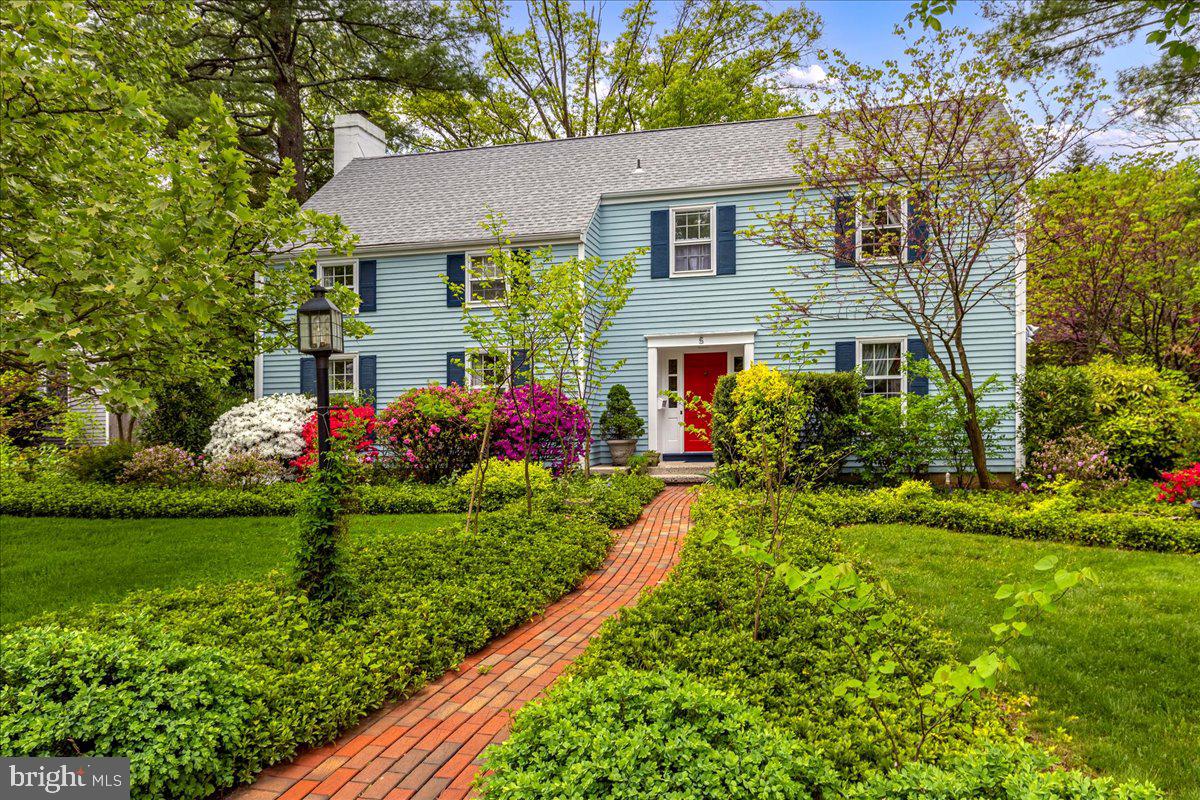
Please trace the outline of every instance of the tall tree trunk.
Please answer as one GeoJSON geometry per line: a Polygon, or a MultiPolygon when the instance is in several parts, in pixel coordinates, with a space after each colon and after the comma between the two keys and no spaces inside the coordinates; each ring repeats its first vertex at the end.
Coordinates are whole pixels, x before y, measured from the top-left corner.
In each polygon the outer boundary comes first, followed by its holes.
{"type": "Polygon", "coordinates": [[[290,196],[301,202],[307,199],[307,183],[304,138],[304,124],[300,83],[296,73],[295,52],[297,17],[297,0],[270,0],[271,37],[270,44],[275,73],[273,85],[276,99],[278,119],[277,150],[281,167],[285,158],[291,160],[295,170],[295,180],[290,196]]]}
{"type": "Polygon", "coordinates": [[[980,489],[989,490],[992,485],[991,477],[988,470],[986,444],[982,430],[979,424],[977,402],[973,389],[964,389],[964,400],[966,407],[965,427],[973,463],[980,489]]]}

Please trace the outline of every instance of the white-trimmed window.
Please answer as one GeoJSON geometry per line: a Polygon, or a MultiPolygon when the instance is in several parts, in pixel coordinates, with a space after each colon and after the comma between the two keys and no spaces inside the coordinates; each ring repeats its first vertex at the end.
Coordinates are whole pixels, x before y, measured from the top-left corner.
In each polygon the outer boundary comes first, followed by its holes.
{"type": "Polygon", "coordinates": [[[902,396],[906,390],[906,377],[904,369],[906,342],[902,339],[873,339],[871,340],[859,340],[857,344],[857,357],[865,382],[864,393],[869,395],[902,396]]]}
{"type": "Polygon", "coordinates": [[[467,353],[467,375],[468,387],[472,389],[495,388],[500,388],[507,385],[509,374],[509,356],[505,354],[491,354],[480,351],[472,351],[467,353]]]}
{"type": "Polygon", "coordinates": [[[504,303],[506,296],[506,279],[499,267],[488,252],[467,254],[465,269],[465,299],[468,306],[484,306],[504,303]]]}
{"type": "Polygon", "coordinates": [[[359,386],[358,364],[356,354],[344,354],[331,356],[329,362],[329,389],[331,400],[335,398],[342,401],[352,400],[357,394],[359,386]]]}
{"type": "Polygon", "coordinates": [[[357,293],[358,289],[358,264],[356,260],[342,261],[318,262],[318,273],[320,277],[320,283],[327,288],[342,285],[346,286],[357,293]]]}
{"type": "Polygon", "coordinates": [[[906,203],[900,198],[875,197],[862,200],[857,206],[856,245],[859,261],[898,262],[905,255],[907,246],[906,227],[906,203]]]}
{"type": "Polygon", "coordinates": [[[670,275],[674,277],[715,274],[716,261],[715,206],[671,208],[671,250],[670,275]]]}

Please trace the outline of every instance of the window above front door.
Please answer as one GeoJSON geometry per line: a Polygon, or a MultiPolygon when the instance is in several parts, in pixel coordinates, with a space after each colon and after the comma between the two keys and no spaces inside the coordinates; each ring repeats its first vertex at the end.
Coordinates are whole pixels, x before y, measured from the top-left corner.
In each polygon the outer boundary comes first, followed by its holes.
{"type": "Polygon", "coordinates": [[[683,277],[715,274],[716,261],[715,206],[695,207],[684,207],[671,209],[670,229],[671,233],[671,250],[670,277],[683,277]]]}

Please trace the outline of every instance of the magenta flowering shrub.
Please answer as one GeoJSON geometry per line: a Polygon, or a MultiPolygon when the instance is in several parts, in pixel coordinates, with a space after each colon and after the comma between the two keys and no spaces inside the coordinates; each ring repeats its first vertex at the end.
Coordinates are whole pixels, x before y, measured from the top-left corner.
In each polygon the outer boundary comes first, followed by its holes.
{"type": "Polygon", "coordinates": [[[118,479],[118,483],[169,488],[193,482],[199,477],[200,467],[197,458],[183,448],[167,445],[159,445],[136,451],[126,463],[118,479]]]}
{"type": "Polygon", "coordinates": [[[562,474],[568,464],[575,462],[583,455],[590,430],[590,422],[584,409],[556,389],[535,384],[514,387],[501,395],[496,406],[497,428],[493,436],[493,452],[499,458],[509,460],[524,460],[528,454],[531,461],[550,465],[555,474],[562,474]]]}
{"type": "Polygon", "coordinates": [[[1048,442],[1032,455],[1028,467],[1035,477],[1043,481],[1051,481],[1059,477],[1094,486],[1127,481],[1127,476],[1121,468],[1110,460],[1108,452],[1103,443],[1093,435],[1080,428],[1072,428],[1058,438],[1048,442]]]}
{"type": "Polygon", "coordinates": [[[377,439],[386,445],[394,469],[400,476],[428,483],[436,482],[466,471],[477,461],[487,416],[490,412],[492,398],[488,393],[470,391],[456,385],[424,387],[410,390],[396,399],[379,414],[376,429],[377,439]]]}

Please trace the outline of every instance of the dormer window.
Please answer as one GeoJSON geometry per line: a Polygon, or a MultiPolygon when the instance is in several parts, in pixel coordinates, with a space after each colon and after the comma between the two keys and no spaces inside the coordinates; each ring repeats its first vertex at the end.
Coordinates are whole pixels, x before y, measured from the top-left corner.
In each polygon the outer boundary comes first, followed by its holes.
{"type": "Polygon", "coordinates": [[[716,254],[714,231],[714,206],[671,209],[671,277],[715,274],[716,254]]]}
{"type": "Polygon", "coordinates": [[[859,205],[856,230],[858,254],[858,260],[865,262],[876,261],[899,262],[905,245],[905,204],[898,198],[870,198],[862,201],[859,205]]]}

